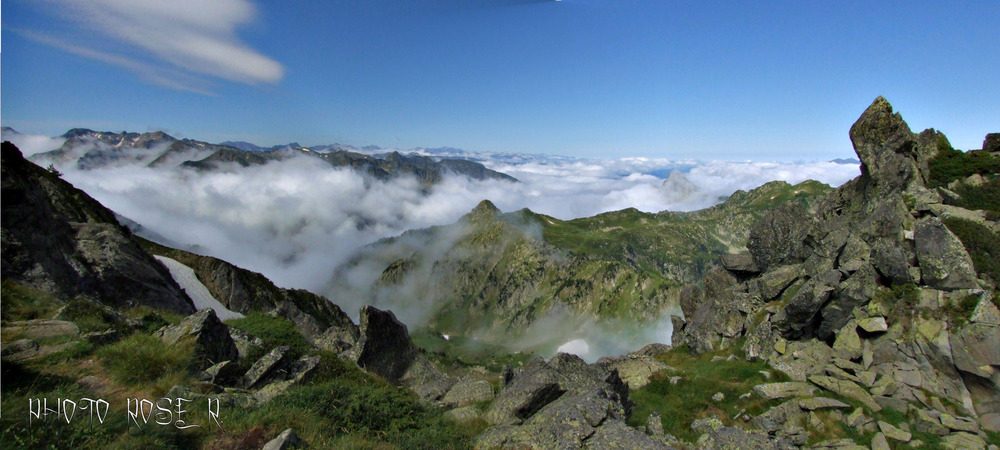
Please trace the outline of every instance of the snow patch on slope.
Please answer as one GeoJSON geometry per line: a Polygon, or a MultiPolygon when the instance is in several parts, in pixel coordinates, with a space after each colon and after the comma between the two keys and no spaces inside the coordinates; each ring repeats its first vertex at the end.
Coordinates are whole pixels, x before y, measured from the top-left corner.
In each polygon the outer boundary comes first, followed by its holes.
{"type": "Polygon", "coordinates": [[[224,321],[233,318],[240,318],[245,317],[241,314],[227,309],[223,304],[213,297],[207,287],[197,279],[193,269],[173,259],[163,256],[155,255],[153,256],[166,266],[174,279],[186,292],[193,302],[196,309],[199,310],[207,308],[212,308],[216,313],[219,319],[224,321]]]}

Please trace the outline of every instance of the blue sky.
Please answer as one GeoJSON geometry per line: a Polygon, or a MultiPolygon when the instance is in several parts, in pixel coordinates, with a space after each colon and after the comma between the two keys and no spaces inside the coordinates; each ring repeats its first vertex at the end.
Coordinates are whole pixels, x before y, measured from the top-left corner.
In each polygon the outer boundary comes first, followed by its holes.
{"type": "Polygon", "coordinates": [[[56,135],[74,126],[116,131],[164,130],[177,136],[209,141],[248,140],[265,146],[296,141],[306,145],[340,143],[401,148],[451,146],[476,151],[547,153],[589,157],[637,156],[737,160],[817,160],[853,156],[847,134],[851,124],[878,94],[886,96],[915,130],[938,127],[960,148],[979,148],[986,133],[1000,131],[1000,2],[759,2],[600,0],[406,0],[249,2],[245,1],[8,0],[3,3],[0,110],[3,124],[23,132],[56,135]]]}

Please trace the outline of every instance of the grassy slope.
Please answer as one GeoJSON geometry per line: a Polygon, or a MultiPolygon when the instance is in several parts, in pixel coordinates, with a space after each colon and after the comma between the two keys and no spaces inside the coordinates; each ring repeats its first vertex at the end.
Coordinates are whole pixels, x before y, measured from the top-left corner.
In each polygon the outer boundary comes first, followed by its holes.
{"type": "MultiPolygon", "coordinates": [[[[298,434],[318,448],[406,448],[421,447],[464,448],[481,428],[460,427],[443,419],[441,410],[422,405],[412,393],[370,375],[331,354],[308,348],[285,320],[257,314],[232,324],[272,342],[297,343],[298,352],[318,354],[322,359],[318,374],[304,385],[294,387],[262,407],[223,404],[220,408],[224,431],[209,426],[205,403],[216,393],[186,395],[193,402],[186,404],[186,421],[203,427],[181,431],[172,427],[153,425],[152,418],[142,433],[127,423],[126,398],[156,399],[167,394],[173,385],[197,386],[191,364],[193,351],[189,344],[167,346],[151,335],[159,325],[180,321],[180,317],[159,314],[144,307],[123,311],[129,317],[140,318],[153,326],[132,333],[116,343],[101,345],[81,341],[48,356],[18,363],[4,362],[0,392],[3,396],[0,441],[3,447],[114,448],[258,448],[285,428],[294,427],[298,434]],[[86,412],[79,410],[70,424],[52,419],[29,424],[28,398],[68,398],[78,401],[84,397],[106,399],[111,406],[103,424],[95,420],[93,427],[86,412]]],[[[3,284],[4,322],[50,316],[64,302],[7,280],[3,284]]],[[[90,325],[86,329],[101,330],[117,326],[96,314],[80,314],[73,320],[90,325]]],[[[4,335],[5,340],[17,337],[4,335]]]]}

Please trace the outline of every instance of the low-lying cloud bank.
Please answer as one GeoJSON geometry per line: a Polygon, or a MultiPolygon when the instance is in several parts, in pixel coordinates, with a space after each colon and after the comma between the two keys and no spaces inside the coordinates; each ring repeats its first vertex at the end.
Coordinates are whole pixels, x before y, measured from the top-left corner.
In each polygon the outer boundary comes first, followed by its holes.
{"type": "MultiPolygon", "coordinates": [[[[90,194],[106,206],[177,245],[220,258],[262,273],[282,286],[303,288],[330,295],[337,303],[354,304],[348,299],[338,299],[337,290],[324,289],[334,270],[360,247],[410,229],[453,223],[483,199],[489,199],[505,212],[525,208],[561,219],[569,219],[632,207],[649,212],[668,210],[690,211],[710,206],[739,189],[748,190],[774,179],[796,183],[812,178],[836,186],[860,174],[857,165],[826,162],[793,163],[701,161],[674,161],[648,158],[582,159],[536,155],[496,155],[470,154],[486,166],[519,178],[519,183],[495,180],[475,180],[451,174],[424,193],[416,179],[404,177],[381,181],[347,168],[334,168],[315,158],[297,157],[246,168],[235,166],[203,172],[175,167],[148,168],[141,160],[125,159],[103,168],[81,171],[73,161],[55,162],[65,179],[90,194]]],[[[59,147],[63,139],[4,133],[29,156],[59,147]]],[[[599,337],[581,335],[592,349],[603,346],[599,337]]],[[[39,155],[35,159],[44,166],[50,164],[39,155]]]]}

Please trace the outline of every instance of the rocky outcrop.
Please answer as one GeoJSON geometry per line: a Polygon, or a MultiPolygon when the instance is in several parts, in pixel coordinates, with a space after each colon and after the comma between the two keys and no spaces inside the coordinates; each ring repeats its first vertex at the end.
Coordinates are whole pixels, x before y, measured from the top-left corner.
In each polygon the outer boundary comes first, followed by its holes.
{"type": "Polygon", "coordinates": [[[228,327],[219,320],[214,310],[207,308],[190,315],[178,324],[162,328],[156,334],[163,342],[173,345],[183,340],[190,340],[194,342],[196,356],[201,362],[203,368],[219,362],[236,359],[239,355],[236,345],[232,339],[228,327]]]}
{"type": "Polygon", "coordinates": [[[589,365],[575,355],[559,354],[547,362],[540,359],[531,360],[504,388],[484,416],[487,422],[493,425],[477,438],[476,448],[581,448],[667,448],[664,444],[625,424],[633,406],[628,397],[628,388],[615,371],[596,364],[589,365]]]}
{"type": "Polygon", "coordinates": [[[306,339],[324,349],[339,353],[351,348],[358,337],[358,328],[341,308],[326,298],[304,290],[279,288],[261,274],[244,269],[219,259],[163,246],[147,241],[141,241],[150,253],[171,258],[193,269],[197,277],[215,298],[227,308],[238,313],[267,312],[291,320],[306,339]]]}
{"type": "Polygon", "coordinates": [[[392,382],[399,382],[417,357],[417,350],[410,340],[406,326],[397,320],[394,314],[390,311],[383,311],[370,306],[363,306],[360,315],[360,335],[351,357],[361,368],[378,375],[392,382]]]}
{"type": "MultiPolygon", "coordinates": [[[[735,263],[722,264],[738,278],[723,286],[706,276],[704,295],[688,295],[683,327],[675,327],[674,338],[695,352],[718,351],[745,337],[743,348],[747,360],[763,359],[798,383],[758,385],[757,394],[768,399],[802,395],[752,419],[750,423],[776,437],[787,437],[800,446],[809,439],[809,430],[822,426],[815,413],[847,406],[828,397],[835,394],[863,405],[865,411],[875,412],[888,408],[914,416],[920,429],[945,437],[944,442],[970,444],[966,437],[1000,420],[1000,346],[1000,311],[994,312],[989,280],[980,279],[967,248],[945,224],[947,217],[966,217],[963,209],[943,204],[940,194],[925,187],[940,144],[948,140],[934,129],[916,135],[881,96],[865,111],[851,129],[851,139],[862,165],[862,174],[831,193],[813,208],[791,205],[770,211],[752,228],[747,246],[761,275],[754,276],[735,263]]],[[[849,425],[878,435],[873,444],[910,441],[910,432],[892,423],[878,423],[859,409],[845,419],[849,425]]]]}
{"type": "Polygon", "coordinates": [[[55,174],[28,162],[14,145],[4,142],[2,148],[2,228],[2,278],[56,295],[65,301],[84,294],[114,307],[145,305],[187,315],[195,310],[191,301],[172,278],[166,268],[143,250],[127,229],[119,225],[113,213],[85,193],[75,188],[55,174]]]}

